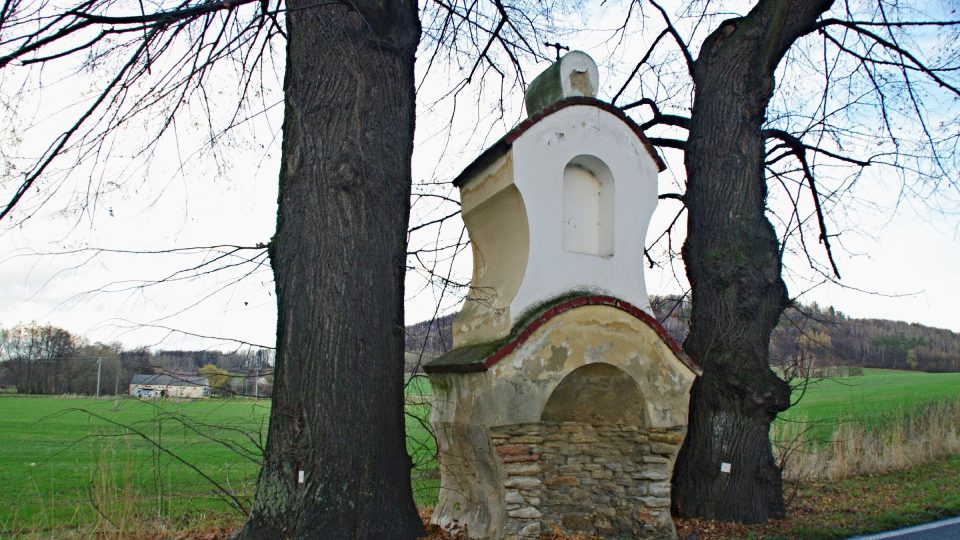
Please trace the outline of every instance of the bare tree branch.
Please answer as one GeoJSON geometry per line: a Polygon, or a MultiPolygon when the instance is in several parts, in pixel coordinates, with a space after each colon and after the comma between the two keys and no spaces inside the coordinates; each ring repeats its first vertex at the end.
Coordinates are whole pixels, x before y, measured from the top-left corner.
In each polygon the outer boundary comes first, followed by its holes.
{"type": "Polygon", "coordinates": [[[814,176],[806,157],[806,146],[796,137],[782,130],[770,129],[764,129],[764,137],[780,139],[789,147],[802,166],[804,176],[809,184],[820,229],[820,241],[824,246],[833,271],[837,278],[841,277],[834,259],[829,240],[825,218],[820,199],[820,194],[817,189],[814,176]]]}
{"type": "Polygon", "coordinates": [[[670,18],[665,9],[658,4],[655,0],[649,0],[652,5],[659,11],[666,25],[666,29],[674,39],[685,60],[688,72],[692,76],[694,69],[695,61],[690,53],[689,48],[680,35],[670,18]]]}

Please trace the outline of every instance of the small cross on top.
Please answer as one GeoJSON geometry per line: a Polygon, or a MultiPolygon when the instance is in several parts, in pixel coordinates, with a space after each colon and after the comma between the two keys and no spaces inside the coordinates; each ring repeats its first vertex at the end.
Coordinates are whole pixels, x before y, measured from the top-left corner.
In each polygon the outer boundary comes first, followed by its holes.
{"type": "Polygon", "coordinates": [[[560,54],[561,50],[570,51],[569,47],[561,45],[559,42],[553,43],[548,42],[544,42],[544,45],[548,47],[552,47],[556,49],[556,60],[560,60],[560,54]]]}

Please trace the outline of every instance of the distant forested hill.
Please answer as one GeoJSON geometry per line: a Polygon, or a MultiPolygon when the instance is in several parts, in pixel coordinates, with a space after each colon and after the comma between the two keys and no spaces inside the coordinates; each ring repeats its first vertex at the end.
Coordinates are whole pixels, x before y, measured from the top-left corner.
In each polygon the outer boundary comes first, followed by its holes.
{"type": "MultiPolygon", "coordinates": [[[[771,345],[771,363],[775,365],[816,367],[829,366],[853,366],[943,372],[960,372],[960,334],[948,330],[929,327],[914,323],[877,319],[851,319],[832,306],[822,307],[815,304],[792,307],[784,313],[774,333],[771,345]]],[[[406,342],[408,357],[412,359],[422,351],[426,357],[436,356],[452,347],[452,314],[433,321],[426,321],[406,327],[406,342]]],[[[654,296],[651,301],[656,317],[675,340],[682,344],[687,334],[690,314],[690,301],[673,296],[660,297],[654,296]]]]}

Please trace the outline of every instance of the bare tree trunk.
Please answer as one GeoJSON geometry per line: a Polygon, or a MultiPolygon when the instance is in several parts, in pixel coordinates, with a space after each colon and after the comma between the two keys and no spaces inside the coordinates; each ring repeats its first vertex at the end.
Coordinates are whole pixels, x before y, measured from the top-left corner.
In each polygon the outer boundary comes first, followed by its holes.
{"type": "Polygon", "coordinates": [[[403,286],[414,123],[414,57],[420,31],[416,2],[406,1],[320,4],[289,0],[284,134],[277,231],[270,248],[279,309],[275,384],[266,453],[251,516],[239,538],[413,538],[423,531],[411,494],[409,458],[405,450],[403,412],[403,286]]]}
{"type": "Polygon", "coordinates": [[[673,480],[673,510],[676,515],[759,523],[784,514],[780,471],[773,461],[768,430],[777,413],[789,407],[790,388],[768,368],[770,336],[788,302],[775,230],[766,217],[765,146],[762,131],[766,108],[773,92],[775,68],[791,44],[808,30],[833,0],[763,0],[745,17],[726,21],[706,39],[694,67],[695,96],[686,155],[688,228],[683,254],[692,291],[691,329],[683,348],[704,370],[692,388],[688,435],[678,457],[673,480]]]}

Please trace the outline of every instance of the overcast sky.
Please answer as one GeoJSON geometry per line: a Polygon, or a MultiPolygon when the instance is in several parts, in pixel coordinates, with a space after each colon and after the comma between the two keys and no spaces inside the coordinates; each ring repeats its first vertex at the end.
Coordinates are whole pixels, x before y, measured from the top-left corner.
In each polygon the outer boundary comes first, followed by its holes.
{"type": "MultiPolygon", "coordinates": [[[[216,245],[252,246],[270,241],[276,213],[279,129],[282,120],[279,102],[279,71],[262,101],[268,110],[219,147],[220,157],[208,152],[189,158],[183,148],[201,148],[201,142],[163,141],[148,171],[117,164],[94,173],[105,189],[87,211],[64,210],[76,203],[85,183],[65,184],[34,217],[12,228],[7,223],[0,235],[0,328],[31,321],[58,325],[93,341],[119,341],[128,347],[185,348],[203,347],[230,348],[233,342],[196,337],[219,336],[272,347],[275,333],[275,304],[270,266],[257,248],[231,252],[231,248],[170,252],[165,250],[216,245]],[[90,252],[88,248],[165,252],[152,254],[90,252]],[[205,260],[228,268],[205,275],[205,260]],[[113,188],[110,175],[129,181],[113,188]]],[[[831,305],[851,316],[902,320],[960,331],[960,208],[948,206],[938,213],[922,200],[902,196],[898,179],[871,173],[859,182],[854,205],[834,217],[836,255],[843,286],[823,282],[802,256],[788,253],[786,277],[791,294],[803,301],[831,305]]],[[[413,191],[456,196],[446,182],[523,117],[520,91],[506,93],[504,115],[498,109],[499,87],[486,89],[479,99],[465,94],[455,124],[448,125],[451,101],[436,103],[443,85],[431,82],[420,89],[413,177],[428,187],[416,186],[413,191]]],[[[7,151],[14,136],[23,142],[22,155],[37,151],[42,139],[59,128],[67,111],[59,89],[21,99],[11,122],[3,126],[7,151]]],[[[407,323],[456,309],[461,291],[425,285],[422,271],[408,274],[407,323]]],[[[608,55],[610,44],[588,35],[567,42],[600,58],[601,98],[609,100],[628,65],[616,67],[608,55]]],[[[672,275],[683,267],[660,259],[663,269],[645,270],[650,294],[679,293],[686,286],[672,275]]],[[[434,198],[418,200],[413,210],[412,225],[446,215],[452,207],[434,198]]],[[[660,176],[661,192],[673,192],[683,171],[680,155],[665,154],[670,168],[660,176]]],[[[442,260],[436,270],[456,280],[468,280],[471,266],[469,249],[460,253],[451,271],[442,260]]],[[[662,201],[649,232],[655,237],[678,209],[671,201],[662,201]]],[[[137,125],[123,134],[126,147],[116,151],[118,163],[139,143],[137,125]]],[[[442,241],[456,240],[463,224],[453,217],[442,231],[442,241]]],[[[433,228],[411,238],[412,246],[428,245],[439,238],[433,228]]],[[[181,137],[198,137],[201,129],[186,117],[178,131],[181,137]]],[[[18,82],[0,73],[1,91],[9,96],[18,82]]],[[[64,77],[64,84],[81,87],[92,84],[80,76],[64,77]]],[[[529,68],[527,81],[546,66],[545,62],[529,68]]],[[[812,239],[811,252],[823,261],[822,252],[812,239]]],[[[0,187],[5,201],[12,188],[9,183],[0,187]]],[[[673,239],[677,250],[682,238],[673,239]]]]}

